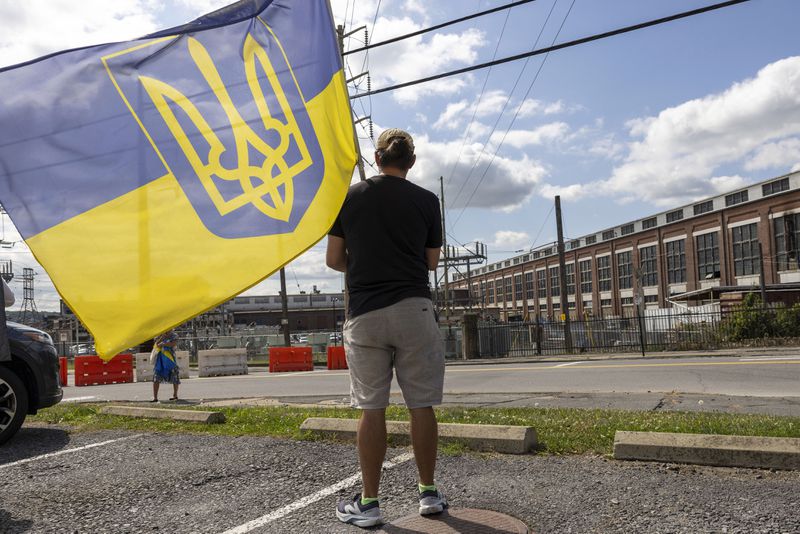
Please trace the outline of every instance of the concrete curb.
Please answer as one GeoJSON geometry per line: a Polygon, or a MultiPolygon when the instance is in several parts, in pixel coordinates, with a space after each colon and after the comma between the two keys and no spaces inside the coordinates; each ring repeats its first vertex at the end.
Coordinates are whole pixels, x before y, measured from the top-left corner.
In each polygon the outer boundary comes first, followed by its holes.
{"type": "Polygon", "coordinates": [[[682,463],[718,466],[791,470],[800,470],[800,438],[788,438],[749,436],[737,436],[644,432],[617,431],[615,435],[614,448],[614,458],[621,460],[637,460],[682,463]]]}
{"type": "Polygon", "coordinates": [[[159,408],[148,408],[129,406],[109,406],[101,408],[100,412],[104,414],[131,417],[163,419],[167,419],[181,421],[195,422],[207,424],[220,424],[226,421],[225,415],[221,412],[167,409],[159,408]]]}
{"type": "MultiPolygon", "coordinates": [[[[512,454],[525,454],[537,446],[537,437],[535,429],[530,427],[502,425],[455,424],[439,423],[439,438],[441,443],[452,442],[464,443],[470,449],[482,451],[491,451],[512,454]]],[[[301,430],[307,430],[324,436],[350,440],[355,439],[359,420],[353,419],[321,418],[308,418],[301,424],[301,430]]],[[[387,421],[387,435],[406,441],[410,438],[410,423],[401,421],[387,421]]]]}

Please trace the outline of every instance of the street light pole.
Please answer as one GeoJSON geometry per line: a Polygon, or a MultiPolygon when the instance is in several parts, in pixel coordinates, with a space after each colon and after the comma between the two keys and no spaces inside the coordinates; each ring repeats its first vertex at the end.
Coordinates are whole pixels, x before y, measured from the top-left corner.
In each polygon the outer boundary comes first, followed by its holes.
{"type": "Polygon", "coordinates": [[[336,304],[339,299],[338,297],[331,297],[331,299],[333,306],[333,323],[334,341],[334,345],[337,345],[337,333],[338,333],[336,317],[336,304]]]}

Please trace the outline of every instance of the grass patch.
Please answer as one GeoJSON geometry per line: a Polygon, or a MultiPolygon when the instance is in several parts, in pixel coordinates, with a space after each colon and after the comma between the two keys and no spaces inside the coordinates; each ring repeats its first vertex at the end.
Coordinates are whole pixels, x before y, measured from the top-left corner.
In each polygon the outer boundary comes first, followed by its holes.
{"type": "MultiPolygon", "coordinates": [[[[621,430],[757,436],[789,437],[800,438],[800,418],[763,415],[748,415],[713,413],[671,412],[649,412],[544,408],[444,408],[436,410],[439,421],[445,423],[493,424],[530,426],[536,429],[542,452],[553,454],[611,454],[615,431],[621,430]]],[[[121,417],[99,414],[100,404],[60,404],[42,411],[29,420],[41,423],[70,425],[77,430],[123,429],[133,431],[158,432],[183,432],[230,436],[269,436],[281,438],[310,440],[315,438],[309,433],[300,431],[300,424],[309,417],[358,418],[359,411],[343,409],[276,407],[222,408],[228,422],[217,425],[121,417]]],[[[387,420],[408,420],[408,413],[405,408],[393,406],[387,409],[387,420]]],[[[461,443],[442,445],[441,450],[448,454],[460,454],[467,450],[461,443]]]]}

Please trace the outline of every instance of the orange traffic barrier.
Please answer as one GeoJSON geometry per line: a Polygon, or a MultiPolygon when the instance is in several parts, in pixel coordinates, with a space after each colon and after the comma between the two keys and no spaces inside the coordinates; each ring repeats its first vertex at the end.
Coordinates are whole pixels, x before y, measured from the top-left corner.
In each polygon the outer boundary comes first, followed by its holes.
{"type": "Polygon", "coordinates": [[[59,357],[59,373],[60,385],[65,388],[68,384],[67,383],[68,372],[67,374],[67,366],[68,366],[66,357],[59,357]]]}
{"type": "Polygon", "coordinates": [[[107,362],[95,355],[76,356],[74,361],[75,375],[75,386],[104,385],[118,383],[133,383],[133,358],[132,354],[119,354],[107,362]]]}
{"type": "Polygon", "coordinates": [[[269,372],[285,372],[308,371],[314,371],[312,347],[270,347],[269,354],[269,372]]]}
{"type": "Polygon", "coordinates": [[[327,367],[329,370],[348,369],[344,347],[345,346],[328,346],[327,351],[327,367]]]}

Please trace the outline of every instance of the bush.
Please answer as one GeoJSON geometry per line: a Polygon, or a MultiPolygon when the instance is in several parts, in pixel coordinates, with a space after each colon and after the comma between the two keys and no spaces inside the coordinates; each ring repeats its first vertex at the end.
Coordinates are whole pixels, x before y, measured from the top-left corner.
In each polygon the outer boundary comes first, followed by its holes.
{"type": "MultiPolygon", "coordinates": [[[[765,308],[760,297],[756,294],[750,293],[745,296],[740,307],[735,310],[721,323],[721,330],[729,341],[738,341],[768,337],[772,337],[780,334],[774,310],[765,308]]],[[[791,322],[797,316],[787,316],[787,322],[791,322]]]]}
{"type": "Polygon", "coordinates": [[[775,320],[775,324],[778,335],[784,337],[796,337],[800,336],[800,303],[797,303],[792,306],[779,309],[776,313],[775,320]]]}

